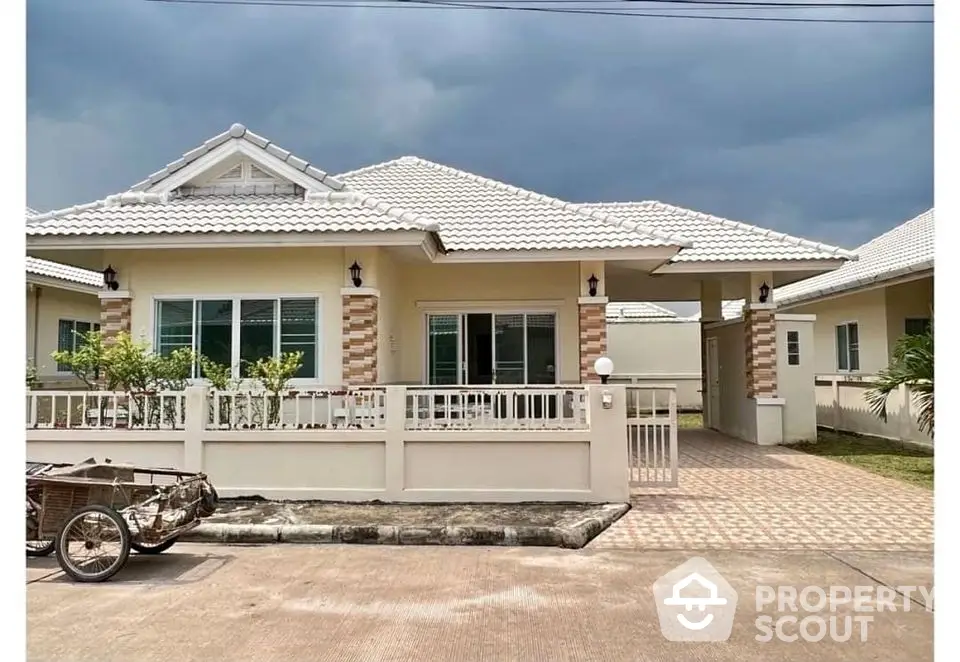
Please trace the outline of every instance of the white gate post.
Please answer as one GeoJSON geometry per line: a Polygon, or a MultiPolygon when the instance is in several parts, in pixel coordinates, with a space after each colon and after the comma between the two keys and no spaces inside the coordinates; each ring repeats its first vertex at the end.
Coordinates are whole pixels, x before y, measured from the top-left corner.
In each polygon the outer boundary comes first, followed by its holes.
{"type": "Polygon", "coordinates": [[[593,498],[599,501],[627,501],[630,495],[628,465],[626,389],[623,385],[603,384],[588,384],[588,410],[590,449],[590,485],[593,498]],[[609,408],[604,408],[603,403],[605,393],[610,396],[609,408]]]}
{"type": "Polygon", "coordinates": [[[404,490],[404,440],[406,413],[406,388],[402,386],[387,386],[385,397],[385,496],[387,501],[400,501],[404,490]]]}
{"type": "Polygon", "coordinates": [[[185,389],[184,413],[185,417],[184,442],[184,471],[201,472],[203,468],[203,438],[206,428],[208,409],[207,405],[208,391],[207,386],[190,386],[185,389]]]}

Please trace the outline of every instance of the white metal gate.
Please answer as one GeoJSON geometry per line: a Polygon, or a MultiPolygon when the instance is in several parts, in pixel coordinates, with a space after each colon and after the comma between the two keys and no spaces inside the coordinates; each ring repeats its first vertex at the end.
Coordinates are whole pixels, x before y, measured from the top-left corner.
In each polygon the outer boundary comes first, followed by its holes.
{"type": "Polygon", "coordinates": [[[678,483],[678,425],[676,384],[626,385],[627,403],[628,467],[631,487],[676,487],[678,483]]]}

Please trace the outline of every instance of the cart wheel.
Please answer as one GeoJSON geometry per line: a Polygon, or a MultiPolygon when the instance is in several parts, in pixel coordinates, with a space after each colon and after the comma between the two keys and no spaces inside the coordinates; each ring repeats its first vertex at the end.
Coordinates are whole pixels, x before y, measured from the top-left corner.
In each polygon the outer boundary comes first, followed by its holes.
{"type": "Polygon", "coordinates": [[[124,566],[128,558],[131,546],[131,536],[126,523],[118,513],[107,507],[99,505],[89,505],[76,510],[63,525],[57,535],[56,546],[58,562],[65,573],[77,582],[101,582],[110,578],[124,566]]]}
{"type": "Polygon", "coordinates": [[[141,543],[131,540],[130,544],[133,550],[141,554],[159,554],[169,549],[177,542],[177,538],[173,538],[158,544],[141,543]]]}
{"type": "Polygon", "coordinates": [[[28,540],[26,543],[26,555],[30,557],[42,557],[47,556],[54,551],[55,545],[55,540],[28,540]]]}

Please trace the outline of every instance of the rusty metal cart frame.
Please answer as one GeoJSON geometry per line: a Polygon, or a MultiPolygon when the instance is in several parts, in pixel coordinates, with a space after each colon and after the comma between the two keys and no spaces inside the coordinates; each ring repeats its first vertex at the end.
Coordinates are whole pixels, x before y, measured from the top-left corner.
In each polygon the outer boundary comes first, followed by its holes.
{"type": "Polygon", "coordinates": [[[182,534],[198,525],[201,518],[211,516],[216,509],[217,493],[204,474],[119,464],[88,462],[73,465],[29,463],[26,478],[28,555],[44,555],[56,550],[59,565],[75,581],[96,582],[108,580],[126,564],[131,548],[140,553],[155,554],[170,548],[182,534]]]}

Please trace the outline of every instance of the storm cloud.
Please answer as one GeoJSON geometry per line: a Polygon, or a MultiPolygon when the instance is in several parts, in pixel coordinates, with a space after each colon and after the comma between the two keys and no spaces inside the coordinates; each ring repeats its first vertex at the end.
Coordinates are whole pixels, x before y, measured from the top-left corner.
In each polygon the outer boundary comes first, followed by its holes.
{"type": "Polygon", "coordinates": [[[236,121],[334,173],[409,153],[573,201],[656,199],[851,248],[933,205],[933,26],[740,23],[466,11],[191,6],[130,0],[31,0],[28,4],[28,202],[41,211],[91,201],[126,188],[236,121]]]}

